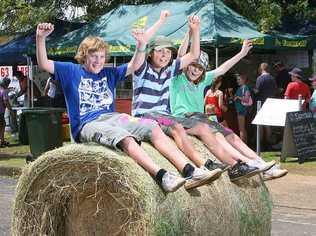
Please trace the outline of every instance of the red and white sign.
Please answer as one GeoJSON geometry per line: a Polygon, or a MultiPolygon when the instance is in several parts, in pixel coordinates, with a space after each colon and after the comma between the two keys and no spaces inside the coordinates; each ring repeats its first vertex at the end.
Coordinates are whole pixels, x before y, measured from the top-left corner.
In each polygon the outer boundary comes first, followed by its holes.
{"type": "Polygon", "coordinates": [[[22,72],[24,75],[25,76],[27,76],[29,68],[28,66],[24,65],[22,66],[17,66],[17,70],[22,72]]]}
{"type": "Polygon", "coordinates": [[[8,77],[12,77],[12,66],[0,66],[0,78],[8,77]]]}

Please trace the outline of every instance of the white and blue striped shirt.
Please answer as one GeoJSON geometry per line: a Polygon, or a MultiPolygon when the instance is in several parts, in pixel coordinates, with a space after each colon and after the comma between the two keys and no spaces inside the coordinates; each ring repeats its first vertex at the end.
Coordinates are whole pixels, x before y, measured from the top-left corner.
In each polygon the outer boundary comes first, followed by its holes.
{"type": "Polygon", "coordinates": [[[180,59],[176,59],[178,60],[173,60],[171,65],[164,68],[159,72],[157,72],[153,69],[152,65],[145,61],[141,67],[133,74],[133,92],[132,111],[132,115],[137,117],[142,116],[146,113],[153,112],[158,112],[164,114],[170,114],[169,89],[170,84],[170,80],[176,76],[181,73],[180,68],[180,59]]]}

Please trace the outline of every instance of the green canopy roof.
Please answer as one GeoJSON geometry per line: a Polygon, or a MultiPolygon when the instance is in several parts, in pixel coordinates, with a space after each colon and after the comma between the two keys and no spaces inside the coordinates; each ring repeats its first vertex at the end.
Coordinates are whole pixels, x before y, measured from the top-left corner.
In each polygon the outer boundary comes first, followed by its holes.
{"type": "Polygon", "coordinates": [[[256,30],[256,25],[252,23],[242,16],[233,11],[219,0],[202,0],[200,1],[167,1],[156,4],[136,5],[122,5],[81,28],[65,35],[57,40],[49,41],[48,46],[48,51],[49,55],[54,55],[71,56],[75,54],[78,45],[87,35],[92,35],[101,37],[110,44],[110,49],[111,55],[116,56],[132,55],[135,47],[135,41],[131,35],[131,29],[134,27],[143,27],[152,25],[159,18],[161,10],[167,9],[171,11],[171,15],[166,22],[157,33],[168,36],[177,44],[180,44],[187,30],[187,17],[190,15],[198,15],[201,19],[201,44],[216,47],[236,45],[240,46],[243,39],[249,38],[253,39],[255,47],[271,49],[286,48],[308,48],[311,39],[305,36],[283,35],[278,34],[270,35],[264,34],[256,30]]]}

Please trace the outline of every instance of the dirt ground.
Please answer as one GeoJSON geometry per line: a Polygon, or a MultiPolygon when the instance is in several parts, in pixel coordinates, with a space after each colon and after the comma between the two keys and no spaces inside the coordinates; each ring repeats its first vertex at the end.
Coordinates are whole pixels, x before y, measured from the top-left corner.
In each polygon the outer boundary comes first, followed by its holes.
{"type": "Polygon", "coordinates": [[[289,174],[281,179],[266,182],[266,184],[269,189],[272,196],[274,205],[272,217],[272,231],[271,235],[276,236],[302,236],[300,235],[309,236],[316,235],[316,203],[315,199],[316,193],[316,176],[301,175],[295,174],[289,174]]]}
{"type": "Polygon", "coordinates": [[[17,181],[16,179],[1,177],[0,175],[0,234],[1,236],[5,236],[10,235],[11,215],[11,207],[13,202],[15,189],[17,181]]]}
{"type": "MultiPolygon", "coordinates": [[[[316,236],[316,202],[315,198],[316,194],[316,176],[300,175],[291,173],[280,179],[266,182],[273,199],[274,205],[272,216],[272,230],[271,235],[274,236],[316,236]]],[[[0,235],[10,235],[10,225],[11,207],[14,197],[14,191],[17,181],[10,178],[0,177],[0,235]]]]}

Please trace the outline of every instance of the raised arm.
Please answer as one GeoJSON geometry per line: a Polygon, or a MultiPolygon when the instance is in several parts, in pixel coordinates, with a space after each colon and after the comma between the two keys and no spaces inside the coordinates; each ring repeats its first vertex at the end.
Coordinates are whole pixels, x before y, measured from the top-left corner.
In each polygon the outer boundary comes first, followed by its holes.
{"type": "Polygon", "coordinates": [[[244,39],[242,48],[240,52],[225,62],[213,71],[215,74],[215,78],[224,74],[229,70],[244,57],[246,56],[252,47],[252,41],[250,40],[245,40],[244,39]]]}
{"type": "Polygon", "coordinates": [[[182,58],[181,56],[181,62],[180,69],[182,69],[186,67],[195,60],[199,58],[200,54],[200,20],[198,16],[190,16],[188,20],[189,22],[189,26],[190,30],[192,33],[192,45],[191,45],[189,53],[185,54],[182,58]]]}
{"type": "Polygon", "coordinates": [[[151,27],[146,30],[146,32],[145,33],[143,29],[135,29],[131,32],[136,41],[136,49],[134,54],[131,60],[128,64],[128,69],[126,75],[128,75],[139,69],[144,62],[146,57],[146,48],[149,41],[154,35],[158,30],[162,24],[166,21],[167,17],[170,16],[170,11],[166,10],[161,11],[161,12],[159,20],[154,23],[151,27]]]}
{"type": "Polygon", "coordinates": [[[52,74],[54,74],[54,64],[52,60],[48,60],[45,42],[47,37],[48,36],[52,33],[54,29],[54,25],[50,23],[41,23],[37,25],[36,38],[36,51],[37,61],[39,68],[48,72],[52,74]]]}
{"type": "Polygon", "coordinates": [[[186,54],[188,49],[191,36],[191,33],[189,29],[186,33],[184,38],[178,50],[177,54],[177,58],[180,58],[186,54]]]}

